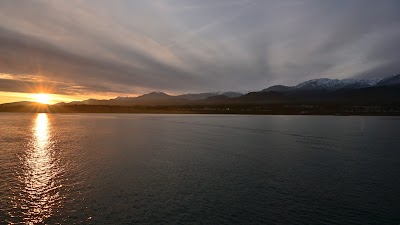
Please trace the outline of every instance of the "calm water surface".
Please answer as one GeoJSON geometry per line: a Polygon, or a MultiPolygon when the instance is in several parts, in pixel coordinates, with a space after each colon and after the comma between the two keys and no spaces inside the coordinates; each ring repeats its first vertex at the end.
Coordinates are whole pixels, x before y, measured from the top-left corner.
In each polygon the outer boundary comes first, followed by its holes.
{"type": "Polygon", "coordinates": [[[396,224],[400,224],[400,118],[392,117],[271,116],[178,115],[65,114],[13,114],[1,113],[0,118],[0,224],[396,224]]]}

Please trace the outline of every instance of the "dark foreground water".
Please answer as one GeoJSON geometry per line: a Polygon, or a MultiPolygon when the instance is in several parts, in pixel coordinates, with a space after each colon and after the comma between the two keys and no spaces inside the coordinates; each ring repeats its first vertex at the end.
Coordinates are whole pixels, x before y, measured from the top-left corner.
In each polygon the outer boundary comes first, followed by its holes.
{"type": "Polygon", "coordinates": [[[45,224],[396,224],[400,224],[400,118],[388,117],[275,116],[171,115],[68,114],[10,114],[2,113],[0,119],[0,223],[45,224]]]}

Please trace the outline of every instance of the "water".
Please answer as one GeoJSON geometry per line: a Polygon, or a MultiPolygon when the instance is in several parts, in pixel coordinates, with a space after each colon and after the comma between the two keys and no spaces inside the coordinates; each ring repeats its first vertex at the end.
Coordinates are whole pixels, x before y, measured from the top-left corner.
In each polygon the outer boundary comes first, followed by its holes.
{"type": "Polygon", "coordinates": [[[400,224],[400,118],[393,117],[275,116],[174,115],[67,114],[13,114],[1,113],[0,121],[0,224],[203,224],[400,224]]]}

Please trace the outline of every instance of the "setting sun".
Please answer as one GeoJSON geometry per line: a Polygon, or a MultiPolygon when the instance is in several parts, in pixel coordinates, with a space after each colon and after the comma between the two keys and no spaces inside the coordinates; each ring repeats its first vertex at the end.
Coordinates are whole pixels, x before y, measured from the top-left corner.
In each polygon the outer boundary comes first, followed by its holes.
{"type": "Polygon", "coordinates": [[[38,93],[40,94],[35,94],[34,96],[34,100],[39,103],[46,104],[50,104],[51,102],[51,98],[49,94],[38,93]]]}

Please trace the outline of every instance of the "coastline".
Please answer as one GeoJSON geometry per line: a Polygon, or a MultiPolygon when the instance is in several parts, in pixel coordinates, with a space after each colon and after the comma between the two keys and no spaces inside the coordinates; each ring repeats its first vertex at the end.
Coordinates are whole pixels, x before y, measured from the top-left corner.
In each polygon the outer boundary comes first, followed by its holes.
{"type": "Polygon", "coordinates": [[[400,116],[400,105],[310,105],[312,104],[290,105],[272,104],[270,105],[211,105],[167,106],[121,106],[99,105],[52,105],[26,106],[0,107],[0,112],[19,113],[110,113],[133,114],[212,114],[235,115],[318,115],[341,116],[400,116]]]}

